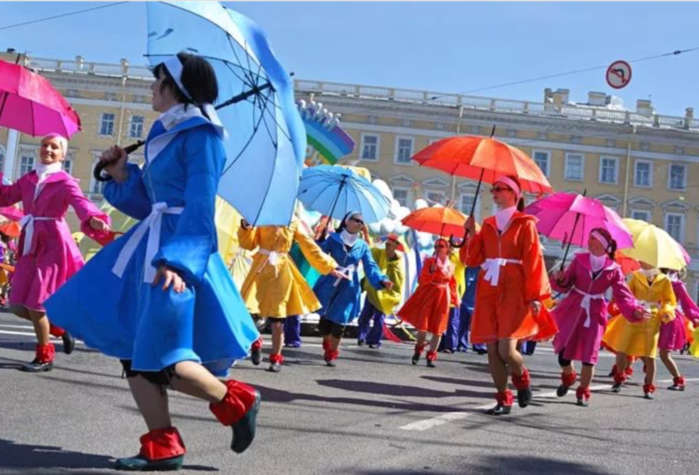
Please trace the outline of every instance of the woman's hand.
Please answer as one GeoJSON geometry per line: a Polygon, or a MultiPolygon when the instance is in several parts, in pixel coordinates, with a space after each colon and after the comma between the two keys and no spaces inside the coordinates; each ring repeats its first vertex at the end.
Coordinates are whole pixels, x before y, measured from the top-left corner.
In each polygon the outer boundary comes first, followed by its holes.
{"type": "Polygon", "coordinates": [[[106,222],[99,218],[93,216],[89,219],[88,223],[91,228],[96,231],[102,231],[106,232],[110,231],[110,227],[106,222]]]}
{"type": "Polygon", "coordinates": [[[634,312],[634,317],[639,320],[647,320],[651,318],[651,313],[647,309],[640,307],[642,308],[637,308],[634,312]]]}
{"type": "Polygon", "coordinates": [[[330,274],[331,275],[336,278],[339,279],[349,280],[349,277],[344,273],[336,268],[331,271],[330,274]]]}
{"type": "Polygon", "coordinates": [[[161,278],[165,280],[162,289],[163,291],[167,291],[170,286],[177,293],[182,293],[186,288],[185,282],[176,270],[164,265],[158,267],[156,275],[151,285],[157,285],[161,278]]]}
{"type": "Polygon", "coordinates": [[[393,282],[387,280],[382,282],[382,285],[384,289],[390,291],[394,286],[393,282]]]}
{"type": "Polygon", "coordinates": [[[246,230],[250,229],[252,227],[245,219],[241,219],[241,225],[240,223],[242,229],[246,230]]]}
{"type": "Polygon", "coordinates": [[[126,164],[128,156],[123,148],[116,146],[112,146],[101,154],[100,159],[100,163],[107,163],[104,169],[115,180],[120,183],[124,182],[128,177],[128,172],[126,168],[126,164]]]}
{"type": "Polygon", "coordinates": [[[464,225],[464,227],[466,231],[469,236],[472,236],[476,234],[476,229],[475,220],[472,215],[467,220],[464,225]]]}
{"type": "Polygon", "coordinates": [[[536,300],[534,300],[530,302],[529,306],[532,313],[532,316],[537,317],[539,314],[541,310],[542,305],[540,301],[536,300]]]}

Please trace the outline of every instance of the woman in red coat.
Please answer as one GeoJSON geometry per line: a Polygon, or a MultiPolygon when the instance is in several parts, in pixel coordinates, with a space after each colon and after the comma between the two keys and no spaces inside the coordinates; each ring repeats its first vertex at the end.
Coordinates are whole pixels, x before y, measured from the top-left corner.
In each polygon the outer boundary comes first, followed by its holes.
{"type": "Polygon", "coordinates": [[[434,367],[441,335],[446,331],[450,307],[460,305],[454,273],[454,267],[449,258],[449,243],[444,239],[440,238],[435,243],[435,256],[426,258],[423,263],[423,268],[418,281],[418,287],[397,314],[400,319],[413,325],[418,331],[417,342],[412,360],[412,364],[417,364],[426,344],[428,333],[432,334],[427,355],[427,367],[434,367]]]}

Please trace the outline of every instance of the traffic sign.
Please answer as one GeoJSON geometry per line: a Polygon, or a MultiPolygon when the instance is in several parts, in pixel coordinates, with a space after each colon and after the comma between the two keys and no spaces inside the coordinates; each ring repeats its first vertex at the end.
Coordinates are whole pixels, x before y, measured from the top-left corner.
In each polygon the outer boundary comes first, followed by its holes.
{"type": "Polygon", "coordinates": [[[619,60],[612,63],[607,70],[606,75],[606,79],[609,86],[616,89],[620,89],[628,85],[632,76],[632,70],[630,65],[628,62],[619,60]]]}

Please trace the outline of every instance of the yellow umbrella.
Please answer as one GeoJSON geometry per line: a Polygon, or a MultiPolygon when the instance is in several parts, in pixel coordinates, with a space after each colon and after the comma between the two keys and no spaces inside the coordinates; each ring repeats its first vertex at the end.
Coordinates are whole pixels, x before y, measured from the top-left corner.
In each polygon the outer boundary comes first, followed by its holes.
{"type": "Polygon", "coordinates": [[[639,261],[645,262],[657,268],[666,268],[680,271],[687,266],[682,246],[670,236],[666,231],[644,221],[625,218],[623,221],[631,232],[633,237],[633,248],[625,249],[621,250],[622,253],[639,261]]]}

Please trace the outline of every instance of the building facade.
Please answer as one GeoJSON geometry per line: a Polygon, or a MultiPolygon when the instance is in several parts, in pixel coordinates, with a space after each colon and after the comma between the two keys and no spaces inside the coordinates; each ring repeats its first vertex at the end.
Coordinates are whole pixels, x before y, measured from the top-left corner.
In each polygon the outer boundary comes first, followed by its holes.
{"type": "MultiPolygon", "coordinates": [[[[418,151],[442,138],[464,134],[489,136],[495,127],[495,137],[525,151],[535,160],[556,190],[584,192],[616,210],[621,216],[645,220],[664,228],[684,246],[693,258],[699,257],[699,123],[690,107],[683,118],[657,114],[649,100],[638,100],[634,111],[625,110],[604,93],[590,91],[586,104],[570,102],[568,89],[545,90],[541,102],[533,102],[327,82],[295,80],[296,98],[320,103],[333,114],[341,114],[341,124],[358,144],[353,153],[342,161],[368,168],[374,177],[383,179],[391,188],[396,199],[410,208],[419,197],[431,203],[451,204],[468,214],[477,193],[474,181],[453,178],[441,172],[418,165],[410,159],[418,151]]],[[[92,179],[92,169],[101,152],[114,144],[124,145],[143,138],[158,115],[150,107],[152,75],[147,68],[130,66],[125,60],[118,64],[91,63],[78,56],[73,60],[41,59],[5,53],[0,58],[10,62],[17,60],[46,76],[66,97],[82,118],[83,131],[71,140],[66,169],[81,181],[82,188],[94,201],[101,201],[102,185],[92,179]]],[[[13,180],[32,169],[37,158],[39,139],[0,128],[0,171],[13,180]]],[[[480,190],[474,215],[478,220],[493,213],[487,185],[480,190]]],[[[688,279],[698,295],[699,263],[691,262],[688,279]]],[[[560,243],[543,241],[548,256],[562,255],[560,243]]],[[[134,160],[143,160],[142,155],[133,155],[134,160]]]]}

